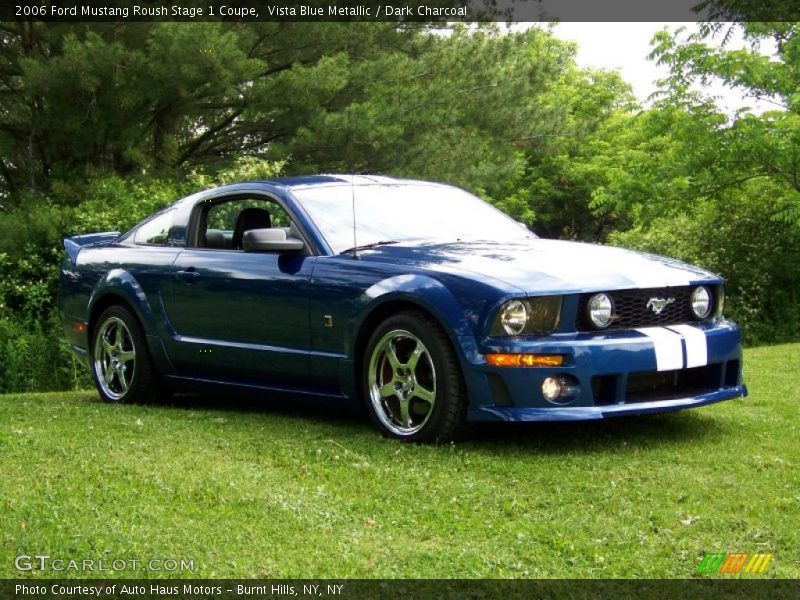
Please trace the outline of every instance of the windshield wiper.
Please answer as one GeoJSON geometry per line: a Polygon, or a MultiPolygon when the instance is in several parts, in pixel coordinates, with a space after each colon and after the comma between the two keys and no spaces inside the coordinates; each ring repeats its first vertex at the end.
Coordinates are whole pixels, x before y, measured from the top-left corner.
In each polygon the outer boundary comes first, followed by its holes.
{"type": "Polygon", "coordinates": [[[339,253],[342,254],[350,253],[385,245],[395,244],[400,242],[397,240],[383,240],[367,244],[353,247],[339,253]]]}

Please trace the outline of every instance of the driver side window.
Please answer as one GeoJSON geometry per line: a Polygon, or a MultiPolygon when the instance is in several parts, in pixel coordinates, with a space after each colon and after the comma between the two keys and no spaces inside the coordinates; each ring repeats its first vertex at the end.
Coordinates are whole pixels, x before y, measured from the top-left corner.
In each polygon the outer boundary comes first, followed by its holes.
{"type": "Polygon", "coordinates": [[[250,198],[238,196],[237,198],[210,203],[204,207],[196,242],[197,247],[221,250],[242,250],[243,233],[251,229],[282,228],[287,232],[287,237],[299,237],[293,227],[288,213],[278,203],[265,198],[250,198]]]}

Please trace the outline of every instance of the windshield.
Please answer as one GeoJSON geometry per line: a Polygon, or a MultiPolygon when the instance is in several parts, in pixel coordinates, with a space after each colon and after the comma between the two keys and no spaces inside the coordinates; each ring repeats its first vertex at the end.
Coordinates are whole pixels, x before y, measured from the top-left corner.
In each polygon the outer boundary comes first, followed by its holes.
{"type": "Polygon", "coordinates": [[[312,219],[334,252],[340,253],[353,248],[376,244],[427,239],[442,241],[478,240],[505,241],[535,237],[521,225],[491,205],[462,190],[444,185],[406,184],[397,184],[315,187],[292,191],[312,219]],[[356,237],[354,243],[353,226],[353,206],[355,202],[356,237]]]}

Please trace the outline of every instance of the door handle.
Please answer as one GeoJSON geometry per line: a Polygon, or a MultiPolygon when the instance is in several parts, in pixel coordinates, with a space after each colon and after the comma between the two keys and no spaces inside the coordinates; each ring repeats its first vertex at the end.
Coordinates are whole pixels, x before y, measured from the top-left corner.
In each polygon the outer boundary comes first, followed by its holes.
{"type": "Polygon", "coordinates": [[[195,267],[190,267],[185,270],[180,270],[176,272],[176,279],[190,284],[198,280],[200,276],[200,273],[196,271],[195,267]]]}

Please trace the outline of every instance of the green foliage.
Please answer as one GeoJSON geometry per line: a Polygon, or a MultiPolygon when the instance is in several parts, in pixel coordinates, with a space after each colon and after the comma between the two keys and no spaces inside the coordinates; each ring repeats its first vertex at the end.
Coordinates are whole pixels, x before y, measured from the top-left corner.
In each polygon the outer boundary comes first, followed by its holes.
{"type": "Polygon", "coordinates": [[[554,141],[583,135],[603,120],[625,87],[615,74],[585,76],[574,66],[574,47],[537,26],[521,32],[501,31],[496,25],[441,27],[435,35],[430,25],[381,23],[141,23],[76,25],[16,22],[0,28],[0,64],[7,67],[9,78],[0,78],[0,110],[9,120],[0,130],[0,190],[12,203],[23,188],[49,192],[55,180],[70,186],[106,173],[180,179],[197,167],[220,169],[241,156],[292,158],[286,172],[375,172],[446,181],[501,199],[515,194],[520,175],[531,162],[553,153],[554,141]]]}
{"type": "MultiPolygon", "coordinates": [[[[424,24],[398,26],[392,23],[172,23],[168,22],[72,24],[11,22],[0,25],[0,157],[0,192],[13,196],[27,187],[47,192],[53,180],[75,181],[106,172],[177,177],[198,166],[222,166],[238,156],[285,156],[280,144],[289,145],[320,115],[341,114],[348,104],[359,105],[368,82],[351,80],[350,72],[363,76],[375,75],[369,69],[359,70],[356,66],[418,53],[434,41],[424,24]]],[[[379,75],[384,82],[392,74],[385,72],[379,75]]]]}
{"type": "Polygon", "coordinates": [[[716,115],[716,124],[694,132],[701,143],[694,146],[694,136],[679,132],[674,136],[686,141],[687,158],[678,163],[696,179],[695,186],[703,196],[717,197],[753,179],[768,179],[774,184],[776,193],[782,198],[782,208],[770,214],[785,221],[800,224],[800,166],[796,158],[800,141],[800,23],[742,23],[741,30],[747,44],[744,49],[728,49],[726,41],[733,31],[732,24],[707,24],[696,33],[685,35],[682,30],[672,35],[662,32],[656,36],[652,56],[670,68],[670,75],[664,82],[668,87],[659,108],[683,107],[693,116],[709,113],[710,99],[699,92],[690,91],[690,84],[704,85],[717,80],[749,97],[769,102],[778,108],[759,115],[743,110],[729,120],[723,115],[716,115]],[[774,44],[775,54],[771,56],[761,46],[774,44]]]}
{"type": "Polygon", "coordinates": [[[155,179],[147,180],[123,179],[116,175],[89,182],[85,189],[85,199],[78,204],[69,223],[69,231],[75,234],[110,230],[125,231],[150,214],[180,198],[183,192],[189,190],[188,186],[178,184],[172,181],[155,179]]]}
{"type": "Polygon", "coordinates": [[[236,158],[212,175],[201,171],[193,171],[189,174],[185,187],[191,191],[197,191],[211,187],[245,181],[275,178],[282,174],[287,164],[286,160],[269,161],[251,156],[242,156],[236,158]]]}
{"type": "Polygon", "coordinates": [[[94,171],[113,171],[127,176],[145,170],[164,173],[187,162],[202,162],[207,153],[223,151],[204,144],[211,133],[221,135],[226,126],[235,127],[236,118],[252,100],[247,87],[269,69],[260,51],[271,55],[273,37],[255,38],[253,33],[225,23],[193,23],[64,24],[5,23],[0,30],[4,42],[0,48],[0,63],[3,67],[1,106],[5,122],[0,132],[5,190],[15,193],[25,186],[46,190],[52,180],[73,180],[92,175],[94,171]]]}
{"type": "Polygon", "coordinates": [[[62,334],[60,321],[53,313],[44,325],[24,323],[4,315],[0,315],[0,393],[16,391],[44,391],[87,388],[90,383],[88,371],[69,351],[62,334]]]}
{"type": "Polygon", "coordinates": [[[599,208],[593,202],[596,193],[603,189],[616,189],[619,183],[614,179],[622,174],[615,155],[628,132],[630,111],[634,109],[629,86],[622,81],[618,73],[581,71],[572,64],[565,67],[557,85],[550,89],[548,102],[565,109],[558,119],[550,122],[547,127],[525,151],[525,166],[521,176],[514,184],[512,198],[526,197],[529,211],[536,217],[527,223],[543,236],[599,241],[604,239],[608,231],[626,222],[621,216],[599,208]]]}
{"type": "Polygon", "coordinates": [[[344,51],[332,55],[312,66],[287,71],[276,78],[284,94],[299,100],[300,110],[310,109],[294,136],[276,141],[271,150],[279,156],[291,154],[290,172],[373,172],[450,182],[474,190],[479,189],[500,200],[515,193],[515,184],[525,167],[527,149],[546,147],[550,133],[560,120],[566,120],[571,106],[555,89],[574,72],[573,47],[537,27],[518,33],[502,32],[493,27],[473,28],[457,26],[447,35],[415,35],[407,40],[407,50],[380,51],[367,60],[356,61],[344,51]],[[321,88],[311,91],[300,89],[312,76],[321,88]],[[336,109],[319,103],[329,96],[336,109]]]}
{"type": "Polygon", "coordinates": [[[52,308],[56,293],[58,266],[61,260],[60,248],[57,244],[60,234],[65,229],[70,209],[60,208],[49,200],[40,198],[28,198],[19,209],[0,214],[0,299],[0,317],[13,313],[24,322],[40,321],[46,317],[52,308]]]}

